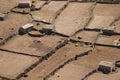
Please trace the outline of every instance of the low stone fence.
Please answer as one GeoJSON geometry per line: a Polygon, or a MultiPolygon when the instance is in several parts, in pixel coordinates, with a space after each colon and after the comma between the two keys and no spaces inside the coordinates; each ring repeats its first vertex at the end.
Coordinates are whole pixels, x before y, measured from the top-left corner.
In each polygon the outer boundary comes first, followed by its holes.
{"type": "Polygon", "coordinates": [[[17,80],[24,76],[25,75],[39,64],[43,62],[45,60],[46,60],[54,54],[55,54],[56,51],[61,48],[65,46],[69,41],[70,40],[66,40],[62,43],[61,43],[57,46],[56,47],[56,48],[51,51],[47,54],[41,57],[40,58],[39,60],[30,66],[17,76],[16,79],[17,80]]]}
{"type": "Polygon", "coordinates": [[[50,73],[46,76],[45,75],[44,80],[48,80],[48,78],[49,78],[55,74],[55,73],[66,65],[73,61],[77,60],[78,58],[89,54],[92,50],[88,50],[90,51],[87,51],[81,54],[81,52],[78,56],[78,54],[72,58],[68,59],[67,61],[60,65],[58,65],[60,66],[55,69],[50,73]]]}

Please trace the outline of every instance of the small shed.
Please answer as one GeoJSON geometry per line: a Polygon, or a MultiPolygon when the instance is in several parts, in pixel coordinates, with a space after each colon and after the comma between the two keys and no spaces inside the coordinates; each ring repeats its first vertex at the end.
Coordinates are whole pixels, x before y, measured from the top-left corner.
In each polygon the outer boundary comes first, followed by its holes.
{"type": "Polygon", "coordinates": [[[105,74],[107,74],[115,71],[116,70],[115,63],[113,62],[101,61],[99,64],[98,72],[99,71],[100,71],[104,73],[105,74]]]}
{"type": "Polygon", "coordinates": [[[21,35],[25,34],[33,30],[33,24],[31,23],[29,23],[25,25],[21,27],[20,26],[19,33],[21,35]]]}
{"type": "Polygon", "coordinates": [[[1,21],[5,20],[5,18],[7,14],[3,13],[0,13],[0,19],[1,21]]]}
{"type": "Polygon", "coordinates": [[[30,0],[19,0],[19,2],[18,7],[21,8],[27,8],[31,7],[32,1],[30,0]]]}
{"type": "Polygon", "coordinates": [[[103,27],[102,30],[103,30],[103,34],[112,35],[114,33],[115,27],[116,26],[106,26],[108,27],[103,27]]]}
{"type": "Polygon", "coordinates": [[[94,29],[98,30],[102,30],[103,34],[107,35],[111,35],[114,34],[115,28],[115,26],[96,26],[96,28],[94,29]]]}
{"type": "Polygon", "coordinates": [[[48,25],[43,26],[42,31],[44,32],[42,33],[51,34],[54,28],[54,26],[50,24],[48,25]]]}

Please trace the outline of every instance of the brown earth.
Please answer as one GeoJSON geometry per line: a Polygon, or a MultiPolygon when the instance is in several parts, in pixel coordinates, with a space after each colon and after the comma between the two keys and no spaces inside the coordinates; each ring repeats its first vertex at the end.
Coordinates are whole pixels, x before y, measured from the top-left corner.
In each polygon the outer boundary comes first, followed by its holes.
{"type": "Polygon", "coordinates": [[[61,33],[66,35],[70,35],[69,36],[73,34],[73,33],[79,29],[82,29],[86,23],[86,22],[89,18],[90,14],[90,10],[93,5],[93,3],[82,3],[72,2],[74,3],[71,2],[68,6],[60,15],[61,16],[58,16],[57,20],[55,22],[55,28],[56,32],[61,33]],[[81,7],[83,8],[80,8],[81,7]]]}
{"type": "Polygon", "coordinates": [[[118,4],[107,4],[109,5],[103,4],[97,4],[94,10],[93,15],[94,15],[92,20],[90,24],[89,23],[88,28],[91,28],[102,27],[100,26],[105,27],[109,26],[110,23],[120,15],[120,9],[119,11],[120,5],[118,4]]]}
{"type": "Polygon", "coordinates": [[[38,36],[37,38],[28,36],[29,35],[25,35],[23,36],[17,36],[8,41],[5,45],[1,46],[2,49],[5,49],[13,51],[20,52],[28,54],[39,55],[37,56],[42,56],[46,54],[52,50],[59,44],[61,44],[58,42],[62,41],[61,42],[65,39],[59,36],[51,36],[53,35],[49,36],[45,36],[40,38],[38,36]],[[12,48],[11,46],[12,44],[12,48]]]}
{"type": "Polygon", "coordinates": [[[0,0],[0,13],[9,12],[10,10],[18,5],[18,0],[0,0]]]}
{"type": "Polygon", "coordinates": [[[29,76],[25,78],[20,79],[23,80],[43,80],[43,78],[55,69],[60,65],[64,63],[64,62],[78,54],[82,53],[86,51],[90,50],[90,48],[80,47],[82,46],[75,47],[75,44],[71,43],[70,43],[64,47],[60,49],[51,57],[46,61],[45,61],[40,64],[27,74],[29,76]]]}
{"type": "MultiPolygon", "coordinates": [[[[48,80],[69,80],[67,79],[72,80],[79,80],[85,76],[87,74],[94,69],[96,69],[98,66],[100,61],[108,61],[113,62],[119,60],[120,58],[119,54],[120,50],[120,49],[115,48],[101,47],[95,47],[95,49],[92,53],[87,56],[82,57],[77,60],[72,62],[69,64],[68,64],[57,72],[54,76],[50,77],[50,79],[48,80]]],[[[107,80],[119,80],[120,78],[118,75],[120,74],[119,70],[118,69],[118,73],[115,73],[107,75],[100,73],[93,74],[92,76],[88,77],[88,79],[86,80],[104,80],[102,79],[107,80]]]]}
{"type": "Polygon", "coordinates": [[[96,43],[105,44],[111,45],[115,45],[115,40],[116,40],[120,39],[120,35],[117,35],[107,36],[102,35],[100,36],[99,37],[96,42],[96,43]]]}
{"type": "Polygon", "coordinates": [[[73,39],[79,40],[80,41],[89,42],[93,42],[94,43],[95,42],[97,37],[99,34],[99,32],[89,31],[84,31],[77,33],[74,37],[73,35],[73,39]],[[79,36],[81,39],[78,39],[79,36]]]}
{"type": "Polygon", "coordinates": [[[58,11],[68,2],[66,1],[53,1],[43,7],[42,8],[42,9],[38,11],[34,11],[32,14],[33,16],[38,17],[43,20],[45,20],[45,22],[47,22],[51,23],[53,20],[58,11]],[[56,6],[57,6],[57,7],[56,8],[56,6]]]}
{"type": "Polygon", "coordinates": [[[0,28],[1,32],[0,30],[0,38],[4,39],[3,40],[3,42],[5,38],[6,39],[14,34],[18,33],[18,29],[22,26],[30,22],[31,22],[31,17],[28,15],[24,15],[12,13],[10,13],[5,20],[6,21],[0,21],[0,26],[1,24],[0,28]],[[7,24],[6,25],[6,23],[7,23],[7,24]]]}
{"type": "Polygon", "coordinates": [[[0,76],[5,77],[10,79],[14,79],[28,67],[39,59],[36,59],[38,58],[26,56],[17,54],[15,54],[7,52],[0,51],[0,76]]]}

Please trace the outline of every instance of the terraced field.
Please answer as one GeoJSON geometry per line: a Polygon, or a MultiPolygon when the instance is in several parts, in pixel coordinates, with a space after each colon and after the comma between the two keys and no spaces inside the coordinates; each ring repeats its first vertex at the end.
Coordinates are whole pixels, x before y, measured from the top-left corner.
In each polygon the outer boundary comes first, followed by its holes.
{"type": "Polygon", "coordinates": [[[0,12],[2,13],[9,12],[11,9],[12,8],[17,6],[18,4],[18,0],[11,0],[13,1],[9,0],[1,0],[0,3],[0,12]]]}
{"type": "MultiPolygon", "coordinates": [[[[113,48],[101,47],[95,47],[94,51],[87,56],[82,56],[84,57],[77,59],[79,60],[74,61],[69,64],[67,64],[64,68],[60,69],[57,73],[56,71],[56,74],[49,78],[48,80],[68,80],[66,79],[74,80],[72,79],[79,80],[83,78],[83,77],[91,71],[97,68],[99,64],[100,61],[109,61],[113,62],[119,60],[120,58],[119,53],[120,49],[113,48]],[[76,75],[73,75],[74,74],[76,75]]],[[[119,76],[117,75],[120,75],[119,69],[117,73],[106,75],[108,74],[103,74],[99,72],[96,73],[87,78],[87,80],[99,80],[103,79],[108,80],[110,79],[115,80],[119,80],[119,76]]]]}
{"type": "Polygon", "coordinates": [[[58,45],[62,42],[64,41],[62,40],[66,39],[60,36],[54,36],[56,35],[51,36],[53,35],[49,36],[45,36],[40,38],[36,38],[28,36],[29,35],[25,35],[23,36],[17,36],[8,41],[5,45],[1,46],[1,49],[6,49],[7,50],[19,52],[28,54],[33,55],[42,56],[50,52],[51,51],[58,45]],[[11,46],[12,44],[12,48],[11,46]]]}
{"type": "Polygon", "coordinates": [[[49,23],[52,23],[54,19],[60,11],[60,9],[64,8],[65,5],[67,5],[67,1],[54,1],[50,2],[47,6],[46,4],[40,11],[36,11],[32,13],[33,17],[36,17],[41,19],[41,21],[49,23]],[[57,6],[57,7],[56,8],[56,6],[57,6]]]}
{"type": "MultiPolygon", "coordinates": [[[[82,1],[62,1],[56,0],[52,1],[42,0],[32,0],[32,6],[27,8],[21,8],[17,7],[19,3],[18,0],[0,0],[0,13],[6,13],[7,11],[7,16],[4,20],[0,20],[0,80],[87,80],[120,80],[120,69],[119,64],[115,63],[116,71],[109,74],[105,74],[99,71],[98,72],[99,63],[102,61],[115,62],[120,60],[120,7],[119,3],[117,4],[113,3],[112,5],[109,1],[105,1],[105,3],[98,3],[98,1],[94,2],[88,1],[90,2],[82,1]],[[29,23],[34,26],[23,26],[29,23]],[[23,34],[19,34],[21,29],[23,34]]],[[[0,14],[0,19],[2,15],[0,14]]]]}
{"type": "Polygon", "coordinates": [[[106,27],[110,25],[110,22],[111,24],[114,20],[115,19],[119,17],[120,15],[120,10],[119,9],[120,5],[118,4],[113,5],[115,4],[110,5],[108,4],[109,5],[103,4],[97,4],[93,12],[93,19],[88,26],[88,28],[92,28],[91,29],[98,27],[106,27]],[[114,10],[118,12],[116,12],[112,11],[114,10]]]}
{"type": "Polygon", "coordinates": [[[10,37],[18,33],[18,29],[22,26],[30,22],[31,22],[31,17],[28,15],[24,15],[12,13],[9,13],[9,14],[6,19],[5,21],[0,21],[0,26],[1,24],[0,28],[1,32],[0,30],[0,38],[2,39],[1,42],[2,43],[3,42],[10,37]],[[7,23],[7,24],[6,25],[6,23],[7,23]]]}
{"type": "Polygon", "coordinates": [[[83,29],[84,27],[84,26],[90,17],[89,18],[91,10],[91,9],[94,4],[92,3],[82,3],[72,2],[74,3],[70,3],[68,7],[64,10],[55,22],[55,30],[56,32],[70,36],[71,35],[76,31],[80,29],[83,29]],[[80,8],[81,7],[83,8],[80,8]]]}

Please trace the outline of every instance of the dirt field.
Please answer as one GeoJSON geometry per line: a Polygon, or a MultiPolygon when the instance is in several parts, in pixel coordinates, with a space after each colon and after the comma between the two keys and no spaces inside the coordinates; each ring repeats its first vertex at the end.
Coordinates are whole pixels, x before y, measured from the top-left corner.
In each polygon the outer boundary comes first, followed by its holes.
{"type": "Polygon", "coordinates": [[[39,1],[35,2],[35,8],[38,9],[42,8],[42,7],[45,3],[47,1],[39,1]]]}
{"type": "Polygon", "coordinates": [[[56,74],[48,79],[49,80],[69,80],[67,79],[72,80],[80,80],[80,77],[85,75],[89,72],[93,70],[94,69],[81,65],[75,65],[73,61],[72,63],[68,64],[63,68],[59,70],[56,74]],[[73,75],[74,74],[76,75],[73,75]]]}
{"type": "Polygon", "coordinates": [[[42,30],[43,26],[47,25],[41,22],[34,22],[36,21],[32,22],[34,26],[34,28],[38,30],[42,30]]]}
{"type": "Polygon", "coordinates": [[[120,75],[119,77],[120,73],[120,69],[119,68],[117,73],[110,74],[108,75],[100,73],[96,73],[88,78],[87,80],[103,80],[101,79],[108,80],[120,80],[120,75]]]}
{"type": "Polygon", "coordinates": [[[69,36],[73,34],[76,30],[81,29],[85,26],[84,25],[89,18],[90,15],[89,15],[91,7],[92,7],[93,3],[82,3],[72,2],[74,3],[71,2],[66,9],[62,12],[60,16],[58,16],[57,20],[55,22],[55,28],[56,32],[61,33],[66,35],[70,35],[69,36]],[[80,8],[81,7],[83,8],[80,8]]]}
{"type": "Polygon", "coordinates": [[[120,33],[120,20],[116,22],[115,25],[116,29],[114,30],[119,33],[120,33]]]}
{"type": "Polygon", "coordinates": [[[96,47],[94,51],[89,55],[82,58],[77,61],[76,63],[76,65],[78,61],[78,64],[85,65],[89,67],[91,67],[96,68],[98,65],[100,61],[108,61],[112,62],[116,61],[120,59],[119,53],[120,49],[118,48],[117,50],[117,48],[103,47],[96,47]]]}
{"type": "Polygon", "coordinates": [[[19,28],[24,25],[30,22],[31,22],[31,17],[28,15],[14,14],[16,13],[10,13],[6,19],[5,21],[0,21],[0,26],[1,24],[0,31],[0,38],[4,39],[2,40],[6,39],[14,34],[16,34],[17,33],[19,28]],[[7,24],[6,25],[6,23],[7,23],[7,24]]]}
{"type": "Polygon", "coordinates": [[[18,0],[0,0],[0,13],[9,12],[10,10],[11,9],[18,5],[18,0]]]}
{"type": "Polygon", "coordinates": [[[120,5],[118,4],[119,5],[115,4],[107,4],[109,5],[103,4],[97,4],[94,10],[93,15],[94,13],[93,19],[89,25],[88,24],[88,28],[95,28],[100,26],[105,27],[109,26],[110,23],[120,15],[120,9],[119,11],[120,5]]]}
{"type": "MultiPolygon", "coordinates": [[[[79,80],[84,77],[87,73],[98,67],[100,61],[109,61],[113,62],[119,60],[120,58],[119,53],[120,49],[114,48],[100,47],[96,47],[94,51],[90,54],[87,56],[83,56],[85,57],[80,58],[76,61],[74,61],[69,64],[68,64],[57,72],[54,76],[52,76],[49,80],[73,80],[73,79],[75,80],[79,80]],[[73,75],[74,74],[76,75],[73,75]]],[[[118,75],[120,75],[120,72],[118,72],[118,73],[106,75],[101,73],[97,73],[92,75],[91,77],[90,75],[90,79],[89,78],[89,76],[87,80],[100,80],[104,79],[105,80],[119,80],[120,78],[118,75]],[[105,76],[105,79],[104,78],[105,76]]]]}
{"type": "Polygon", "coordinates": [[[95,42],[96,39],[99,34],[99,32],[89,31],[83,31],[78,33],[72,38],[80,41],[89,42],[95,42]],[[79,36],[81,39],[78,39],[79,36]]]}
{"type": "Polygon", "coordinates": [[[71,43],[70,43],[64,47],[60,49],[50,58],[46,61],[45,61],[40,64],[26,75],[28,75],[28,77],[20,79],[23,80],[43,80],[43,78],[56,68],[61,64],[65,63],[64,62],[78,54],[82,53],[86,51],[90,50],[90,48],[80,47],[82,46],[75,47],[75,44],[71,43]]]}
{"type": "Polygon", "coordinates": [[[5,44],[6,45],[1,46],[2,49],[5,49],[18,52],[22,52],[23,53],[37,55],[42,56],[46,54],[52,50],[59,44],[60,44],[59,41],[63,41],[64,39],[64,38],[57,36],[51,36],[53,35],[49,36],[45,36],[40,38],[38,36],[38,38],[27,36],[29,35],[25,35],[23,36],[17,36],[12,39],[5,44]],[[12,48],[11,46],[12,44],[12,48]]]}
{"type": "MultiPolygon", "coordinates": [[[[112,4],[89,2],[71,2],[65,7],[68,1],[50,1],[50,3],[43,5],[46,1],[36,0],[31,0],[34,6],[27,8],[18,8],[11,9],[18,5],[18,0],[0,0],[0,13],[9,12],[4,21],[0,21],[0,80],[6,80],[3,78],[8,78],[7,80],[16,79],[19,80],[42,80],[48,77],[50,77],[46,80],[80,80],[91,71],[97,68],[101,60],[102,61],[107,61],[114,62],[120,59],[120,49],[115,46],[116,40],[119,44],[120,35],[115,35],[109,36],[100,34],[100,32],[89,30],[98,27],[107,27],[111,24],[115,26],[115,32],[120,33],[120,20],[118,20],[120,15],[120,4],[112,4]],[[28,23],[33,23],[35,29],[39,31],[32,31],[27,34],[23,35],[18,35],[18,29],[28,23]],[[54,27],[53,33],[48,35],[46,33],[50,29],[45,29],[47,30],[42,32],[43,26],[47,25],[51,22],[54,27]],[[101,44],[105,44],[98,47],[98,44],[93,44],[93,46],[87,45],[85,42],[95,43],[94,42],[101,44]],[[85,56],[85,52],[90,51],[90,54],[86,55],[85,56]],[[37,21],[37,19],[43,19],[43,21],[37,21]],[[110,47],[104,45],[106,45],[113,45],[110,47]],[[32,35],[32,34],[36,34],[36,37],[32,35]],[[4,41],[5,44],[1,45],[4,41]],[[34,17],[36,17],[36,22],[34,18],[34,17]],[[70,37],[64,37],[68,35],[70,37]],[[78,42],[74,40],[80,40],[78,42]],[[13,11],[17,10],[18,12],[13,11]],[[24,14],[20,12],[26,13],[24,14]],[[96,40],[97,37],[97,42],[96,40]]],[[[106,75],[100,72],[98,72],[90,76],[89,76],[87,80],[120,80],[120,68],[118,68],[118,72],[106,75]]],[[[23,27],[27,29],[28,31],[28,27],[23,27]]],[[[51,28],[50,26],[46,28],[51,28]]]]}
{"type": "Polygon", "coordinates": [[[38,17],[44,21],[47,22],[51,23],[53,19],[57,13],[67,2],[68,1],[53,1],[43,7],[41,10],[33,12],[33,14],[32,12],[33,16],[38,17]],[[57,7],[56,8],[56,6],[57,6],[57,7]]]}
{"type": "Polygon", "coordinates": [[[96,42],[97,43],[110,45],[115,45],[115,40],[116,40],[120,39],[120,35],[107,36],[102,35],[100,36],[99,37],[96,42]]]}
{"type": "Polygon", "coordinates": [[[0,76],[5,77],[12,79],[15,79],[18,75],[19,74],[22,72],[28,67],[36,61],[39,60],[37,58],[33,57],[25,56],[17,54],[15,54],[7,52],[0,51],[0,76]]]}

